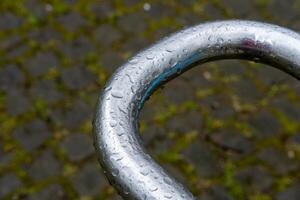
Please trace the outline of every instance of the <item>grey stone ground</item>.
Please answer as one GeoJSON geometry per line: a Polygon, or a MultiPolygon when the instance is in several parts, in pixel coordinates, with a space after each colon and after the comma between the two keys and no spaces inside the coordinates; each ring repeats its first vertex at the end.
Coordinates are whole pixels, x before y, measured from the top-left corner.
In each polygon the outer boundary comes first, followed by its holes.
{"type": "MultiPolygon", "coordinates": [[[[122,0],[40,0],[1,0],[0,5],[0,183],[0,199],[49,200],[67,199],[94,200],[112,200],[121,199],[105,179],[96,160],[92,146],[91,131],[91,121],[100,89],[113,71],[128,58],[155,41],[180,28],[210,20],[238,18],[265,21],[288,27],[300,31],[300,0],[177,0],[154,1],[122,0]]],[[[178,179],[188,185],[191,191],[202,200],[300,200],[300,126],[300,84],[293,78],[274,69],[250,62],[220,61],[198,67],[188,72],[161,89],[147,102],[142,114],[141,131],[146,146],[156,159],[178,179]]]]}

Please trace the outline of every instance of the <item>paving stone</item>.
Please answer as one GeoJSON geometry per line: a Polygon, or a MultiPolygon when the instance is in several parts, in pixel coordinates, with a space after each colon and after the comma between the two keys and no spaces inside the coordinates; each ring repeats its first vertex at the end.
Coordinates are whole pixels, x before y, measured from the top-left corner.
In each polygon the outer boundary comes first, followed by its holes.
{"type": "Polygon", "coordinates": [[[200,200],[234,200],[234,198],[229,195],[229,194],[223,187],[219,186],[214,186],[211,188],[203,194],[200,198],[200,200]]]}
{"type": "Polygon", "coordinates": [[[11,193],[16,190],[22,186],[22,183],[20,179],[14,174],[9,172],[1,177],[0,178],[0,198],[2,198],[10,193],[11,193]]]}
{"type": "Polygon", "coordinates": [[[217,119],[226,119],[233,116],[235,112],[234,111],[233,107],[230,100],[227,96],[221,95],[211,95],[206,97],[201,100],[201,107],[209,112],[211,117],[217,119]]]}
{"type": "Polygon", "coordinates": [[[61,148],[65,150],[68,156],[71,161],[81,161],[81,160],[86,158],[94,153],[93,143],[90,137],[86,136],[87,135],[80,134],[76,133],[78,134],[73,134],[69,136],[62,141],[61,148]]]}
{"type": "Polygon", "coordinates": [[[78,128],[84,122],[89,119],[91,120],[92,114],[93,116],[94,111],[91,106],[89,106],[85,103],[80,100],[77,100],[77,101],[73,103],[72,107],[67,109],[68,110],[59,109],[55,109],[51,111],[50,116],[51,120],[58,125],[60,125],[70,129],[78,128]]]}
{"type": "Polygon", "coordinates": [[[279,70],[269,66],[260,64],[257,69],[258,69],[255,73],[260,80],[264,82],[267,86],[271,86],[274,84],[279,83],[286,82],[286,81],[291,79],[290,75],[287,74],[279,70]]]}
{"type": "Polygon", "coordinates": [[[4,31],[6,30],[10,30],[18,27],[21,25],[22,21],[20,18],[12,13],[8,12],[5,12],[1,14],[0,21],[0,29],[4,31]]]}
{"type": "MultiPolygon", "coordinates": [[[[219,66],[218,70],[223,76],[223,74],[226,76],[236,75],[241,76],[245,74],[246,72],[250,70],[249,66],[247,65],[246,61],[232,60],[222,60],[214,62],[219,66]]],[[[243,77],[242,80],[244,80],[243,77]]]]}
{"type": "Polygon", "coordinates": [[[34,84],[30,90],[30,92],[31,96],[37,98],[35,97],[41,98],[47,102],[49,103],[53,103],[58,101],[62,99],[63,98],[63,94],[55,88],[57,87],[55,82],[51,80],[42,80],[34,84]]]}
{"type": "MultiPolygon", "coordinates": [[[[151,33],[151,37],[154,37],[150,39],[152,40],[148,42],[155,42],[160,40],[170,35],[171,33],[176,31],[177,30],[173,27],[169,27],[169,26],[167,27],[163,27],[159,29],[154,30],[152,34],[151,33]]],[[[139,42],[142,44],[144,43],[147,44],[148,47],[151,44],[146,43],[145,39],[143,42],[143,40],[139,42]]]]}
{"type": "Polygon", "coordinates": [[[153,142],[152,147],[151,145],[148,151],[152,154],[151,155],[155,156],[159,156],[160,155],[168,152],[168,150],[170,150],[176,145],[176,141],[175,141],[168,137],[166,133],[164,134],[166,135],[160,135],[157,140],[153,142]]]}
{"type": "Polygon", "coordinates": [[[32,58],[28,60],[28,61],[25,65],[26,68],[30,74],[30,75],[34,77],[42,75],[46,73],[47,71],[56,67],[58,67],[59,63],[57,59],[53,53],[49,52],[42,52],[40,53],[39,53],[32,58]]]}
{"type": "Polygon", "coordinates": [[[290,28],[298,32],[300,31],[300,20],[292,20],[294,21],[290,24],[289,25],[290,28]]]}
{"type": "Polygon", "coordinates": [[[169,7],[162,2],[156,2],[158,3],[151,4],[151,9],[149,11],[145,12],[145,15],[152,19],[157,20],[164,19],[162,18],[176,16],[176,11],[174,9],[170,9],[170,7],[169,7]]]}
{"type": "Polygon", "coordinates": [[[185,13],[181,15],[183,16],[177,16],[176,22],[184,26],[190,27],[188,26],[194,26],[200,23],[204,23],[205,22],[202,17],[199,16],[198,13],[193,13],[189,12],[191,13],[185,13]]]}
{"type": "Polygon", "coordinates": [[[115,195],[108,197],[107,200],[122,200],[124,199],[120,196],[116,194],[115,195]]]}
{"type": "Polygon", "coordinates": [[[223,14],[220,9],[216,8],[213,4],[212,2],[206,2],[205,6],[204,4],[203,14],[207,16],[210,20],[215,20],[223,18],[223,14]]]}
{"type": "Polygon", "coordinates": [[[193,92],[195,93],[197,88],[198,89],[207,88],[214,87],[216,86],[215,82],[211,81],[213,80],[207,80],[209,79],[205,78],[204,73],[207,72],[206,70],[208,66],[204,64],[202,69],[200,66],[197,66],[181,75],[184,80],[188,81],[188,85],[189,83],[190,87],[193,87],[193,92]]]}
{"type": "Polygon", "coordinates": [[[14,48],[19,45],[22,41],[21,37],[18,35],[11,35],[9,36],[8,36],[4,39],[6,40],[2,40],[0,45],[0,49],[6,51],[4,50],[9,50],[14,48]]]}
{"type": "Polygon", "coordinates": [[[61,35],[55,30],[51,27],[47,26],[42,29],[32,30],[29,33],[28,31],[27,37],[41,43],[52,41],[61,41],[62,39],[61,35]]]}
{"type": "Polygon", "coordinates": [[[180,133],[185,133],[191,131],[196,131],[200,132],[201,131],[202,123],[202,117],[200,113],[195,111],[188,111],[190,112],[183,113],[179,115],[173,116],[166,122],[165,128],[170,131],[174,131],[180,133]]]}
{"type": "Polygon", "coordinates": [[[182,0],[178,0],[179,6],[189,7],[193,6],[193,4],[197,3],[197,0],[188,0],[190,1],[182,0]]]}
{"type": "Polygon", "coordinates": [[[142,36],[135,36],[137,37],[132,37],[127,40],[127,41],[122,43],[122,50],[129,53],[130,55],[134,56],[134,54],[148,46],[149,46],[149,42],[142,36]]]}
{"type": "Polygon", "coordinates": [[[244,17],[248,15],[248,13],[250,13],[254,10],[256,9],[254,4],[253,1],[249,0],[239,1],[238,2],[233,0],[224,0],[222,3],[226,5],[226,8],[231,10],[234,14],[235,16],[244,17]]]}
{"type": "Polygon", "coordinates": [[[181,79],[177,79],[167,83],[163,89],[162,92],[165,97],[170,100],[170,102],[177,104],[181,104],[187,101],[193,101],[195,98],[194,92],[195,94],[195,92],[188,82],[181,79]],[[176,93],[174,92],[175,90],[176,92],[176,93]]]}
{"type": "Polygon", "coordinates": [[[138,0],[124,0],[123,3],[125,6],[130,7],[137,5],[140,1],[138,0]]]}
{"type": "Polygon", "coordinates": [[[65,28],[69,31],[72,32],[78,31],[80,28],[85,26],[86,25],[86,21],[85,20],[79,13],[75,12],[70,12],[58,17],[58,22],[65,28]]]}
{"type": "Polygon", "coordinates": [[[299,12],[296,7],[295,4],[296,4],[296,0],[286,0],[285,2],[278,0],[271,0],[269,6],[270,13],[276,13],[276,15],[274,15],[274,18],[276,18],[280,20],[283,20],[287,22],[291,21],[298,16],[299,12]],[[286,15],[288,14],[284,14],[288,12],[290,14],[286,15]]]}
{"type": "Polygon", "coordinates": [[[112,2],[108,1],[103,1],[99,2],[97,1],[89,7],[91,11],[96,17],[97,18],[101,20],[102,19],[111,16],[114,12],[115,10],[112,4],[112,2]]]}
{"type": "Polygon", "coordinates": [[[13,90],[18,87],[21,87],[23,83],[24,85],[25,78],[23,74],[17,66],[13,65],[8,65],[1,69],[0,70],[0,90],[6,91],[9,90],[13,90]]]}
{"type": "Polygon", "coordinates": [[[279,96],[281,97],[274,98],[273,102],[272,100],[272,105],[278,110],[282,112],[290,119],[292,120],[299,121],[300,119],[300,105],[294,102],[290,102],[287,98],[286,96],[279,96]]]}
{"type": "Polygon", "coordinates": [[[61,165],[54,156],[52,152],[50,150],[46,150],[41,153],[41,155],[29,166],[30,167],[25,169],[28,173],[28,174],[33,180],[38,181],[45,180],[43,179],[50,178],[56,178],[59,174],[61,169],[61,165]]]}
{"type": "Polygon", "coordinates": [[[262,99],[263,95],[262,94],[256,87],[253,82],[252,82],[248,79],[243,79],[240,81],[234,82],[230,85],[232,86],[234,90],[236,95],[240,98],[242,102],[250,103],[254,103],[262,99]]]}
{"type": "Polygon", "coordinates": [[[273,148],[269,148],[262,150],[259,154],[259,159],[266,163],[267,165],[271,167],[279,174],[284,174],[289,172],[298,170],[300,166],[300,163],[294,159],[289,158],[287,155],[277,149],[273,148]]]}
{"type": "MultiPolygon", "coordinates": [[[[140,119],[152,125],[157,125],[151,123],[152,122],[155,115],[157,112],[157,114],[161,112],[161,109],[162,105],[158,105],[160,104],[154,100],[151,99],[151,96],[145,103],[142,109],[141,110],[140,115],[140,119]]],[[[153,95],[152,98],[153,96],[155,100],[155,98],[153,95]]]]}
{"type": "Polygon", "coordinates": [[[32,195],[27,199],[25,200],[42,200],[40,199],[47,200],[66,200],[70,199],[65,193],[62,187],[62,186],[54,184],[49,186],[48,186],[40,191],[32,195]]]}
{"type": "Polygon", "coordinates": [[[0,149],[0,167],[7,165],[12,159],[13,158],[13,154],[12,153],[6,154],[2,151],[0,149]]]}
{"type": "Polygon", "coordinates": [[[0,144],[1,145],[0,148],[0,168],[3,166],[7,165],[12,159],[13,157],[13,153],[11,152],[5,152],[3,148],[1,147],[3,147],[3,143],[1,141],[0,144]]]}
{"type": "Polygon", "coordinates": [[[79,194],[81,196],[88,196],[92,197],[97,195],[98,197],[101,192],[101,189],[107,184],[105,179],[103,175],[100,171],[101,171],[97,164],[89,164],[85,166],[75,175],[71,178],[71,181],[74,188],[79,194]]]}
{"type": "Polygon", "coordinates": [[[119,40],[120,40],[121,36],[122,36],[120,32],[114,27],[110,25],[106,24],[102,25],[94,31],[95,37],[97,41],[100,45],[104,47],[108,47],[114,43],[115,42],[119,40]]]}
{"type": "Polygon", "coordinates": [[[292,144],[298,145],[300,148],[300,134],[298,133],[299,134],[292,135],[288,140],[289,143],[292,144]]]}
{"type": "Polygon", "coordinates": [[[253,146],[250,140],[243,136],[238,133],[230,132],[229,132],[225,130],[218,133],[215,133],[211,135],[211,140],[218,145],[226,149],[232,150],[234,152],[241,154],[250,153],[252,149],[253,151],[253,146]]]}
{"type": "Polygon", "coordinates": [[[186,177],[183,174],[175,165],[171,165],[166,163],[162,163],[161,165],[163,168],[164,169],[173,177],[174,177],[175,180],[180,182],[180,183],[184,185],[188,185],[188,181],[186,177]]]}
{"type": "Polygon", "coordinates": [[[164,128],[156,124],[151,124],[150,126],[146,128],[141,136],[142,138],[142,140],[146,147],[153,150],[155,142],[158,141],[166,135],[164,128]]]}
{"type": "Polygon", "coordinates": [[[74,40],[66,42],[62,42],[58,44],[58,49],[68,58],[73,62],[74,62],[77,60],[83,60],[87,54],[88,54],[95,51],[95,49],[93,45],[89,39],[85,37],[82,36],[82,37],[77,38],[74,40]]]}
{"type": "Polygon", "coordinates": [[[78,0],[65,0],[65,2],[71,5],[76,5],[74,4],[78,3],[78,0]]]}
{"type": "Polygon", "coordinates": [[[39,3],[39,1],[37,0],[27,0],[25,4],[27,10],[28,9],[30,11],[33,16],[39,19],[44,19],[48,16],[49,12],[48,13],[46,5],[39,3]]]}
{"type": "Polygon", "coordinates": [[[101,66],[105,69],[111,74],[119,67],[120,67],[124,60],[115,52],[111,51],[107,52],[106,51],[103,55],[102,53],[101,62],[101,66]]]}
{"type": "Polygon", "coordinates": [[[259,138],[263,138],[276,136],[280,133],[281,127],[281,126],[278,121],[271,113],[266,110],[262,110],[250,117],[249,124],[254,131],[254,134],[259,138]]]}
{"type": "Polygon", "coordinates": [[[94,81],[95,81],[95,76],[84,67],[74,67],[70,68],[67,68],[62,70],[62,76],[61,74],[62,81],[68,89],[75,90],[82,89],[86,87],[94,81]]]}
{"type": "Polygon", "coordinates": [[[24,113],[30,109],[31,105],[31,103],[28,97],[24,95],[24,92],[17,89],[11,88],[10,89],[6,97],[6,112],[13,116],[16,116],[24,113]]]}
{"type": "Polygon", "coordinates": [[[276,200],[296,200],[300,199],[300,185],[299,183],[294,185],[293,185],[288,188],[282,192],[281,192],[276,196],[276,200]]]}
{"type": "Polygon", "coordinates": [[[43,144],[45,140],[49,138],[51,135],[50,131],[45,123],[39,119],[34,119],[34,120],[22,126],[17,127],[13,132],[13,135],[16,140],[21,144],[24,149],[29,150],[34,150],[43,144]]]}
{"type": "Polygon", "coordinates": [[[13,60],[17,58],[22,56],[30,50],[29,46],[25,44],[23,44],[23,43],[19,45],[15,48],[10,49],[12,50],[7,51],[4,57],[8,58],[9,59],[13,59],[13,60]]]}
{"type": "Polygon", "coordinates": [[[219,162],[213,153],[205,143],[199,142],[197,141],[188,146],[186,150],[184,152],[184,158],[188,160],[195,168],[198,174],[201,178],[208,178],[216,176],[220,173],[220,168],[221,166],[219,162]]]}
{"type": "Polygon", "coordinates": [[[141,11],[139,11],[120,17],[118,21],[118,25],[124,30],[129,33],[134,33],[132,34],[140,33],[144,32],[146,29],[148,25],[147,24],[144,15],[141,11]]]}
{"type": "Polygon", "coordinates": [[[248,193],[259,192],[264,192],[269,189],[272,185],[273,183],[273,179],[272,177],[267,171],[260,167],[256,166],[249,166],[248,168],[242,169],[237,172],[236,173],[236,178],[242,185],[244,189],[250,192],[248,193]]]}

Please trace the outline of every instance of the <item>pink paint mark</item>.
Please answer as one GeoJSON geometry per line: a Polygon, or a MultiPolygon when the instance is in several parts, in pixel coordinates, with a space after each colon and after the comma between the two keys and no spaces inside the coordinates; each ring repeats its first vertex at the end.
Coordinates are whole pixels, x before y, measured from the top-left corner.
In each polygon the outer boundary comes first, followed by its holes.
{"type": "Polygon", "coordinates": [[[247,39],[242,40],[242,46],[249,48],[261,50],[264,50],[269,49],[269,46],[266,44],[261,43],[250,39],[249,38],[245,38],[247,39]]]}
{"type": "Polygon", "coordinates": [[[254,41],[250,39],[246,39],[242,41],[242,45],[247,47],[252,48],[258,47],[257,43],[254,41]]]}

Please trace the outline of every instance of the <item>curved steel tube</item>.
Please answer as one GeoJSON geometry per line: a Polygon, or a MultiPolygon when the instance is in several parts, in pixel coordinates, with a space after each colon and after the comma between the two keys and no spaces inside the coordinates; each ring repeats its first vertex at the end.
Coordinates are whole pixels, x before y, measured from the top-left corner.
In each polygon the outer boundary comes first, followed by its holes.
{"type": "Polygon", "coordinates": [[[148,200],[153,199],[195,199],[191,193],[176,181],[147,154],[138,133],[138,118],[140,110],[149,96],[161,85],[184,72],[196,64],[207,62],[213,60],[233,58],[252,60],[274,66],[290,74],[300,80],[300,35],[290,30],[277,26],[263,23],[247,21],[218,21],[220,22],[207,23],[192,27],[178,32],[160,41],[154,45],[138,54],[118,69],[107,84],[99,100],[94,122],[95,147],[101,163],[109,180],[118,190],[124,199],[148,200]]]}

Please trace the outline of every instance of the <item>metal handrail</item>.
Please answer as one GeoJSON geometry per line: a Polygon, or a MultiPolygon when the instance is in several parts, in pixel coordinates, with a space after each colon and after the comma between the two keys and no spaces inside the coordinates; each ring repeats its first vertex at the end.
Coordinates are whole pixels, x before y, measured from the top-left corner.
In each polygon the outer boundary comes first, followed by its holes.
{"type": "Polygon", "coordinates": [[[196,198],[189,191],[172,177],[147,154],[139,135],[138,126],[139,113],[145,101],[159,86],[176,77],[197,64],[215,60],[232,58],[250,60],[271,65],[300,79],[300,34],[275,25],[257,22],[233,20],[234,21],[221,21],[202,24],[182,30],[167,37],[145,50],[139,53],[118,69],[113,75],[103,91],[99,100],[94,122],[95,147],[101,164],[109,180],[124,199],[136,199],[140,200],[161,199],[188,200],[196,198]]]}

